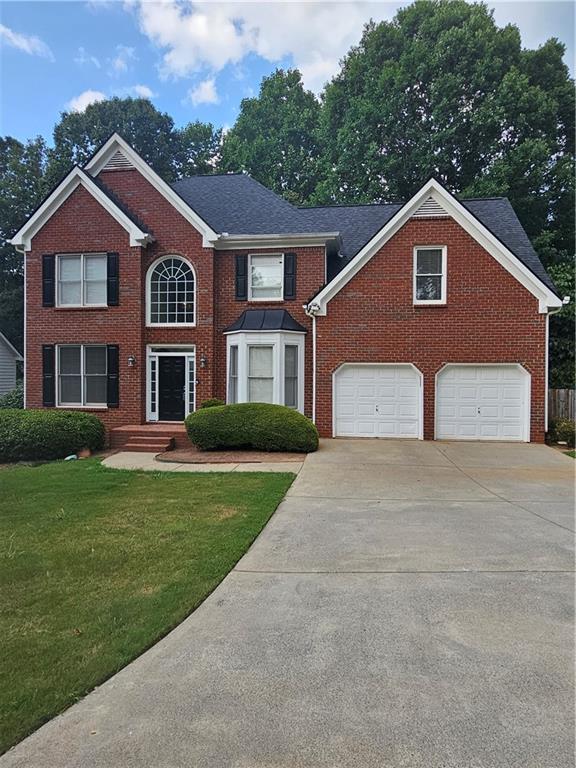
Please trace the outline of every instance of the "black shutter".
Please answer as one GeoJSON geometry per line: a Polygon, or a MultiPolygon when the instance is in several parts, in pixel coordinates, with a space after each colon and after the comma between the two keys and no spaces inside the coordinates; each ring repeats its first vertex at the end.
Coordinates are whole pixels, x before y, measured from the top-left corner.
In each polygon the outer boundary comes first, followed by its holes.
{"type": "Polygon", "coordinates": [[[118,345],[107,345],[107,404],[109,408],[119,408],[119,349],[118,345]]]}
{"type": "Polygon", "coordinates": [[[42,256],[42,307],[55,307],[55,254],[47,254],[42,256]]]}
{"type": "Polygon", "coordinates": [[[119,257],[118,253],[107,253],[107,302],[108,306],[119,306],[119,257]]]}
{"type": "Polygon", "coordinates": [[[55,388],[56,384],[55,377],[55,345],[42,345],[42,362],[43,366],[42,370],[43,382],[43,405],[46,407],[55,407],[55,388]]]}
{"type": "Polygon", "coordinates": [[[296,298],[296,253],[284,253],[284,300],[292,300],[296,298]]]}
{"type": "Polygon", "coordinates": [[[235,297],[236,299],[246,301],[248,296],[247,255],[236,254],[236,259],[235,297]]]}

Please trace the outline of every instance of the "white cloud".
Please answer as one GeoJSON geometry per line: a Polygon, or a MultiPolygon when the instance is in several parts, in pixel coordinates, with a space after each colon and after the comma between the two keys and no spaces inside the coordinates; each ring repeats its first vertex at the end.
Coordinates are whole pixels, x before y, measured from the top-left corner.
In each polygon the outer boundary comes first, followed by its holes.
{"type": "Polygon", "coordinates": [[[140,84],[132,86],[131,91],[137,96],[141,98],[150,99],[154,98],[155,94],[148,86],[140,84]]]}
{"type": "Polygon", "coordinates": [[[169,0],[145,2],[141,0],[130,0],[129,6],[136,14],[142,31],[163,53],[161,74],[166,77],[185,77],[198,72],[219,72],[228,64],[237,65],[250,53],[254,53],[275,64],[288,56],[302,72],[305,85],[318,93],[337,69],[339,60],[360,38],[364,24],[372,17],[376,20],[391,19],[401,3],[394,2],[236,2],[210,3],[187,0],[169,0]]]}
{"type": "Polygon", "coordinates": [[[209,78],[202,81],[196,86],[188,92],[188,98],[194,106],[201,104],[215,104],[219,103],[219,97],[217,92],[214,78],[209,78]]]}
{"type": "Polygon", "coordinates": [[[15,32],[5,25],[0,24],[0,41],[10,46],[28,54],[38,56],[54,62],[54,56],[48,45],[35,35],[28,35],[15,32]]]}
{"type": "Polygon", "coordinates": [[[92,90],[86,90],[79,95],[68,102],[66,106],[69,111],[82,112],[91,104],[106,100],[106,95],[100,91],[92,90]]]}
{"type": "Polygon", "coordinates": [[[77,56],[74,58],[74,62],[82,66],[86,64],[91,64],[100,70],[101,66],[100,60],[97,57],[87,53],[84,47],[80,46],[78,50],[77,56]]]}
{"type": "Polygon", "coordinates": [[[136,48],[122,45],[116,45],[116,56],[111,61],[111,70],[113,74],[121,74],[128,71],[131,62],[137,60],[135,49],[136,48]]]}

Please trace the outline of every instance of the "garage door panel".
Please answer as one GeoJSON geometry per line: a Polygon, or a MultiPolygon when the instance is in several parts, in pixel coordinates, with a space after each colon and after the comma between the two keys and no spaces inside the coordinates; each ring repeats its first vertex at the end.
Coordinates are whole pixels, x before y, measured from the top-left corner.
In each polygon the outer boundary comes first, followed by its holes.
{"type": "Polygon", "coordinates": [[[441,439],[523,440],[529,432],[529,402],[529,376],[519,367],[510,365],[462,366],[453,365],[438,374],[436,400],[436,438],[441,439]]]}
{"type": "Polygon", "coordinates": [[[335,434],[339,436],[380,437],[418,437],[420,433],[420,380],[418,372],[407,364],[391,365],[351,365],[345,366],[334,374],[334,390],[335,434]]]}

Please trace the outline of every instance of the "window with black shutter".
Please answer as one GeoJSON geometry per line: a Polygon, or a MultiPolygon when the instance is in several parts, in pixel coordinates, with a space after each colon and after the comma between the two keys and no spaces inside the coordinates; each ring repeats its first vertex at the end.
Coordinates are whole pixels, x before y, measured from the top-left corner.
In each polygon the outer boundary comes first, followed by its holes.
{"type": "Polygon", "coordinates": [[[247,255],[237,254],[235,259],[236,263],[235,290],[235,299],[244,301],[247,300],[248,294],[248,263],[247,255]]]}
{"type": "Polygon", "coordinates": [[[42,381],[43,403],[44,407],[54,407],[56,402],[55,379],[55,345],[42,345],[42,381]]]}
{"type": "Polygon", "coordinates": [[[119,408],[119,349],[118,345],[107,345],[107,404],[109,408],[119,408]]]}
{"type": "Polygon", "coordinates": [[[119,253],[107,253],[107,302],[108,306],[119,306],[119,253]]]}
{"type": "Polygon", "coordinates": [[[55,307],[55,254],[45,254],[42,258],[42,307],[55,307]]]}
{"type": "Polygon", "coordinates": [[[296,298],[296,253],[284,253],[284,300],[292,300],[296,298]]]}

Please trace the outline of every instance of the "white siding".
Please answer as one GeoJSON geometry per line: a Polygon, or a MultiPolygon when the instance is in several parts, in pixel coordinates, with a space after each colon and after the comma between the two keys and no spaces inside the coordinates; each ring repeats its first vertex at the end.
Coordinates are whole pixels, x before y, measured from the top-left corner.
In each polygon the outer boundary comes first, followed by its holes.
{"type": "Polygon", "coordinates": [[[13,351],[8,348],[0,338],[0,397],[15,388],[16,382],[16,362],[13,351]]]}

